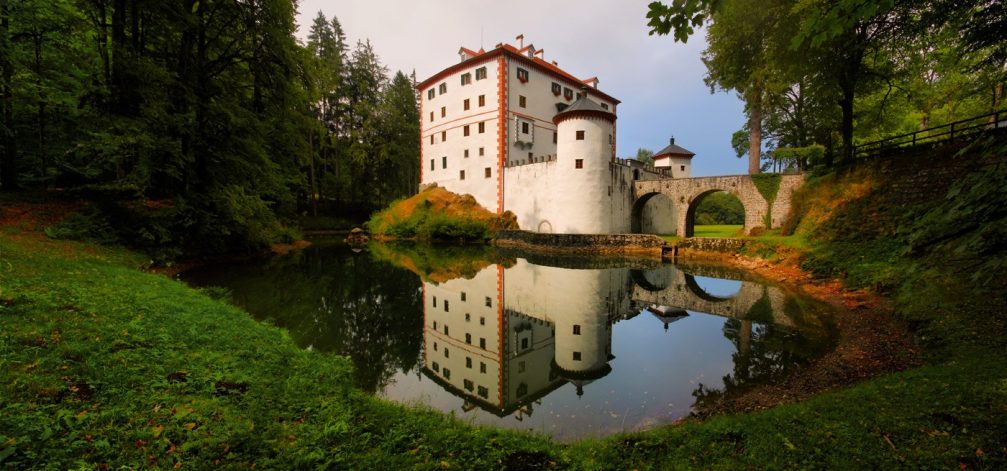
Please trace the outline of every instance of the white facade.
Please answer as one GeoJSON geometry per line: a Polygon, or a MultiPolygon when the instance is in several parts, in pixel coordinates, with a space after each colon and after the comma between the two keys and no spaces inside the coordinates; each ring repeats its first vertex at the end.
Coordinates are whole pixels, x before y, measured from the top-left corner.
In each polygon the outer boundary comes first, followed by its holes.
{"type": "MultiPolygon", "coordinates": [[[[560,233],[623,233],[631,230],[633,180],[640,177],[640,169],[632,169],[615,158],[616,131],[615,114],[618,101],[597,89],[598,79],[579,80],[543,59],[542,51],[530,46],[519,49],[509,45],[499,45],[489,52],[460,49],[462,62],[444,70],[419,85],[421,105],[421,186],[433,183],[455,193],[472,195],[480,205],[497,213],[513,211],[521,228],[530,231],[560,233]],[[554,122],[560,108],[578,102],[582,89],[587,98],[611,115],[611,119],[579,117],[554,122]],[[585,140],[576,139],[576,131],[585,132],[585,140]]],[[[674,210],[670,204],[649,206],[643,210],[652,230],[674,227],[674,210]]]]}

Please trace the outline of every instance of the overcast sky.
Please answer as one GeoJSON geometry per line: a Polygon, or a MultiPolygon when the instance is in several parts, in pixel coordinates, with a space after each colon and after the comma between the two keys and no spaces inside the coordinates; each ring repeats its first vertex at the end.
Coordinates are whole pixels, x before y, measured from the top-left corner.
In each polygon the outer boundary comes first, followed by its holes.
{"type": "Polygon", "coordinates": [[[696,153],[693,162],[693,176],[744,174],[748,169],[744,161],[735,157],[730,145],[730,135],[744,124],[743,106],[733,93],[718,92],[712,96],[702,80],[705,70],[699,55],[706,45],[703,33],[697,34],[685,45],[673,41],[670,37],[647,36],[646,16],[648,0],[428,0],[424,1],[384,0],[300,0],[298,35],[303,41],[318,11],[340,20],[350,44],[370,38],[376,52],[392,74],[398,69],[408,74],[414,70],[420,81],[459,61],[458,47],[491,49],[500,41],[517,45],[516,36],[524,33],[525,42],[545,51],[545,60],[558,61],[560,67],[580,79],[598,76],[600,89],[622,101],[618,108],[618,156],[634,157],[638,148],[661,150],[674,135],[678,144],[696,153]]]}

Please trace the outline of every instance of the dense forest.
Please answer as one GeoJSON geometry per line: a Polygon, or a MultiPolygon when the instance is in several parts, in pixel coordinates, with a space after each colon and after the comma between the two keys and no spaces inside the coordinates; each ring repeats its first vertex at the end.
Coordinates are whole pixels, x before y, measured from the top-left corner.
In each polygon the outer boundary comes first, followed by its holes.
{"type": "Polygon", "coordinates": [[[349,46],[337,18],[316,17],[305,44],[295,39],[295,3],[288,0],[225,2],[201,0],[3,0],[0,6],[0,68],[2,95],[0,114],[0,190],[43,189],[93,201],[88,210],[56,230],[67,235],[78,232],[159,252],[155,255],[170,258],[179,254],[242,250],[287,237],[295,219],[318,214],[363,215],[415,190],[418,177],[418,112],[413,78],[400,72],[391,77],[368,41],[349,46]]]}
{"type": "Polygon", "coordinates": [[[707,68],[706,82],[712,91],[735,91],[745,104],[747,124],[733,135],[732,144],[740,157],[748,154],[750,174],[769,169],[847,164],[853,160],[855,145],[899,134],[922,130],[1004,109],[1004,85],[1007,80],[1007,7],[1003,2],[983,0],[885,0],[873,2],[854,0],[702,0],[651,3],[648,15],[651,34],[670,34],[683,43],[700,28],[704,28],[708,45],[701,56],[707,68]]]}

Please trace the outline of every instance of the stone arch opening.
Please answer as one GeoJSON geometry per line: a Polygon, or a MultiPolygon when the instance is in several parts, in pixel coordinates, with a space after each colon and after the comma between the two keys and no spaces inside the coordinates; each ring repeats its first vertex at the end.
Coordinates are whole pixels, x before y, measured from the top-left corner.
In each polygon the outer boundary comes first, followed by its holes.
{"type": "Polygon", "coordinates": [[[709,302],[722,302],[731,301],[739,295],[742,286],[742,282],[738,280],[722,280],[713,278],[699,277],[689,274],[685,274],[685,282],[688,289],[699,298],[709,302]],[[711,285],[712,281],[716,285],[711,285]]]}
{"type": "MultiPolygon", "coordinates": [[[[744,206],[743,199],[733,191],[724,189],[713,189],[698,194],[691,199],[686,210],[685,227],[685,237],[696,237],[696,225],[707,226],[713,225],[720,226],[740,226],[742,234],[751,229],[746,226],[746,216],[750,209],[744,206]],[[736,212],[740,209],[740,213],[736,212]]],[[[735,234],[726,232],[718,235],[728,237],[735,234]]],[[[722,227],[718,230],[731,232],[729,227],[722,227]]]]}
{"type": "Polygon", "coordinates": [[[548,220],[544,220],[539,223],[538,228],[538,232],[543,233],[552,233],[553,229],[551,224],[548,220]]]}
{"type": "Polygon", "coordinates": [[[631,233],[661,234],[673,234],[677,233],[676,222],[677,218],[675,202],[668,196],[659,192],[652,192],[642,196],[635,201],[631,211],[631,233]]]}
{"type": "Polygon", "coordinates": [[[631,278],[636,285],[645,290],[651,292],[660,292],[666,290],[671,283],[670,276],[667,269],[663,269],[659,268],[654,270],[630,269],[630,274],[631,278]]]}

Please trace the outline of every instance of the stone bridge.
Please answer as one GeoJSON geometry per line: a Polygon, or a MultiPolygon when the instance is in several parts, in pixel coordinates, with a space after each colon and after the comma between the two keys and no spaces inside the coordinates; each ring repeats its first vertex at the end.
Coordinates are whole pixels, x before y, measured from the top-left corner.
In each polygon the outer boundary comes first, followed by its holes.
{"type": "Polygon", "coordinates": [[[789,327],[796,327],[796,320],[786,315],[784,307],[787,296],[785,292],[777,287],[741,280],[739,290],[731,296],[722,297],[708,293],[697,283],[694,276],[671,265],[653,270],[630,270],[634,282],[631,299],[641,303],[701,312],[746,321],[752,321],[789,327]]]}
{"type": "Polygon", "coordinates": [[[768,229],[779,227],[790,210],[792,193],[804,182],[804,175],[782,175],[777,196],[771,208],[754,184],[750,175],[644,180],[634,182],[634,204],[632,210],[632,232],[641,234],[643,227],[641,217],[644,212],[644,208],[650,200],[661,195],[670,199],[675,209],[677,236],[692,237],[696,207],[705,196],[718,191],[725,191],[737,197],[742,203],[745,213],[744,232],[749,235],[756,226],[768,229]],[[770,215],[767,228],[767,214],[770,215]]]}

